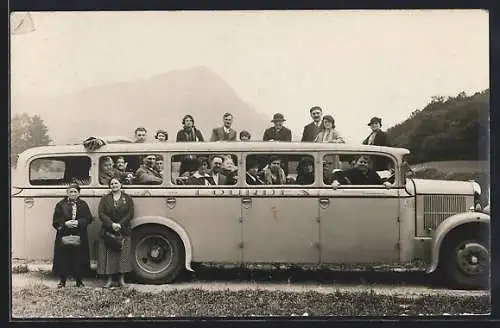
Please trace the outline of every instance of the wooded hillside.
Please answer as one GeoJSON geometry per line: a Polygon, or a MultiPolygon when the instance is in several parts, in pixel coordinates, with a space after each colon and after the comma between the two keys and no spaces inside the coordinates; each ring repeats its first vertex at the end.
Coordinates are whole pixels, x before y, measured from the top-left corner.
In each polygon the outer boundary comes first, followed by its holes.
{"type": "Polygon", "coordinates": [[[409,149],[413,155],[409,159],[409,163],[420,163],[432,161],[477,160],[488,160],[489,156],[489,89],[467,96],[463,91],[455,97],[449,97],[435,96],[427,106],[421,110],[415,110],[407,120],[388,129],[387,132],[393,146],[401,147],[409,149]]]}

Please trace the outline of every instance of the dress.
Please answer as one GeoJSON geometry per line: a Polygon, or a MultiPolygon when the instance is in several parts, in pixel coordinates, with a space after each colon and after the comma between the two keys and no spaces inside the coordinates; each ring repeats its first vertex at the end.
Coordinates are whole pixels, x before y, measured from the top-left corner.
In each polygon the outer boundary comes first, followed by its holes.
{"type": "Polygon", "coordinates": [[[107,194],[102,197],[99,204],[99,218],[102,222],[103,226],[103,230],[112,231],[111,227],[112,223],[120,223],[122,227],[121,233],[124,238],[124,245],[121,251],[117,252],[106,248],[103,239],[99,237],[98,244],[98,258],[97,273],[103,275],[107,275],[119,273],[126,273],[132,271],[131,260],[132,262],[131,231],[130,222],[134,215],[134,206],[132,198],[122,191],[118,201],[114,201],[112,193],[107,194]]]}
{"type": "Polygon", "coordinates": [[[53,217],[53,226],[57,231],[54,246],[54,252],[52,272],[57,276],[87,277],[90,273],[89,244],[88,240],[87,227],[92,221],[92,216],[89,207],[85,201],[78,199],[75,202],[75,208],[66,196],[65,198],[56,204],[53,217]],[[76,235],[80,236],[81,243],[78,247],[63,245],[60,238],[67,235],[76,235]],[[65,226],[65,222],[72,219],[74,213],[75,218],[78,222],[78,227],[71,229],[65,226]],[[72,212],[76,209],[76,213],[72,212]]]}

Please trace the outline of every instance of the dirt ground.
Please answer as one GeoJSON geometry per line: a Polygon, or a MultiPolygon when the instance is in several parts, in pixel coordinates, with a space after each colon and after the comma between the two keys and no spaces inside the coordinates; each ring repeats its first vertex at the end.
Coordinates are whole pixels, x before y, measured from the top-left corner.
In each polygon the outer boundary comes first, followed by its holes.
{"type": "MultiPolygon", "coordinates": [[[[407,297],[426,295],[437,295],[462,297],[469,296],[479,296],[490,295],[488,290],[456,290],[441,288],[413,282],[398,284],[390,284],[381,280],[368,283],[346,279],[332,283],[317,281],[285,278],[281,277],[271,278],[267,281],[260,279],[253,280],[245,279],[232,279],[228,273],[228,280],[215,279],[211,280],[208,273],[202,273],[199,278],[190,280],[177,282],[173,284],[157,285],[150,285],[130,283],[128,287],[138,291],[154,293],[177,290],[198,289],[209,291],[215,291],[228,290],[232,291],[251,290],[260,290],[294,292],[308,292],[312,291],[324,294],[333,293],[337,291],[346,292],[373,292],[383,295],[399,295],[407,297]]],[[[51,264],[47,262],[37,262],[25,263],[21,261],[13,261],[13,267],[24,264],[28,266],[29,273],[12,273],[11,285],[13,289],[22,288],[37,283],[56,288],[57,278],[50,275],[51,264]]],[[[105,281],[97,278],[89,278],[84,281],[88,287],[101,288],[105,281]]],[[[68,286],[75,284],[70,279],[68,286]]]]}

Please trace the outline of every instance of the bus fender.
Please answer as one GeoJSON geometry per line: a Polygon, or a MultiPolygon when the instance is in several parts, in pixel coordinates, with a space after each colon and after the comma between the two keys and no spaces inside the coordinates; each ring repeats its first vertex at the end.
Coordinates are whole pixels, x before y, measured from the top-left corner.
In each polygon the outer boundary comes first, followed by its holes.
{"type": "Polygon", "coordinates": [[[183,227],[172,219],[158,216],[143,216],[134,218],[131,222],[131,228],[133,229],[146,224],[155,224],[162,225],[171,229],[176,232],[181,239],[183,243],[185,251],[185,268],[189,271],[195,272],[191,267],[192,253],[192,246],[188,235],[183,227]]]}
{"type": "Polygon", "coordinates": [[[441,244],[449,232],[461,225],[473,222],[476,222],[490,224],[490,216],[486,214],[478,212],[465,212],[451,216],[446,219],[438,226],[433,235],[431,246],[431,263],[426,272],[431,273],[435,271],[438,267],[441,244]]]}

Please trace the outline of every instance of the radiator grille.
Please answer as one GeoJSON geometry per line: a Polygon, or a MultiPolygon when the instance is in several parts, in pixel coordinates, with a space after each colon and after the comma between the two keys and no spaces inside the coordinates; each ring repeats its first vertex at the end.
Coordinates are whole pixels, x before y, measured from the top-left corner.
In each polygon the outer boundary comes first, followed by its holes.
{"type": "Polygon", "coordinates": [[[423,203],[424,205],[424,229],[434,229],[443,221],[450,216],[459,213],[466,211],[466,196],[460,195],[425,195],[423,203]]]}

